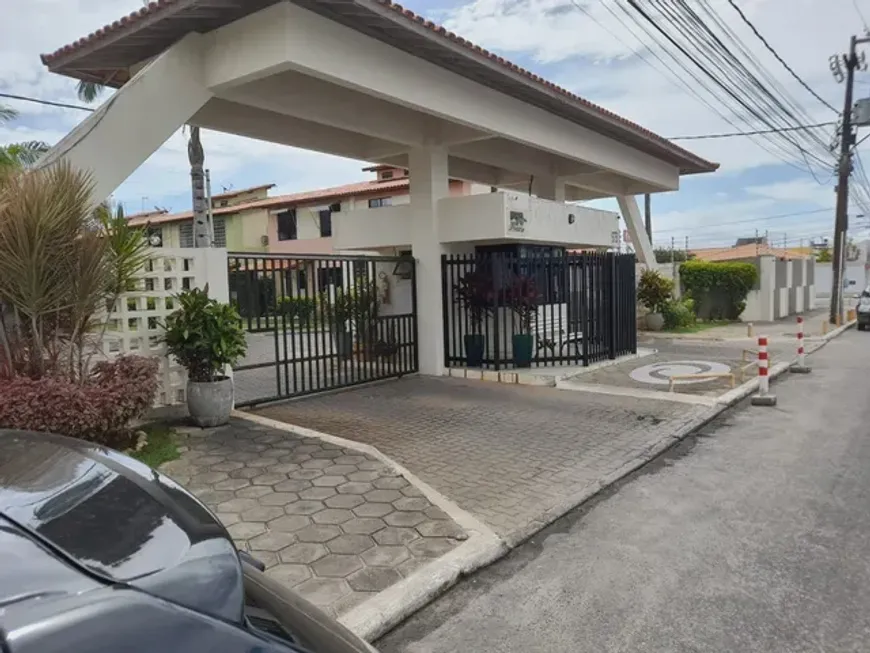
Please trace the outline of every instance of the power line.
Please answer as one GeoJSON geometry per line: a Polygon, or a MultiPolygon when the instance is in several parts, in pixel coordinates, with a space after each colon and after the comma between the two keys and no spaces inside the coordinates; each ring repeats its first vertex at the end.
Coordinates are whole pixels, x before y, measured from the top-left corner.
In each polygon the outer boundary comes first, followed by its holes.
{"type": "Polygon", "coordinates": [[[741,132],[731,132],[700,135],[673,136],[667,138],[670,140],[690,140],[713,139],[766,134],[812,129],[836,125],[836,120],[808,125],[804,125],[789,127],[741,132]]]}
{"type": "Polygon", "coordinates": [[[825,106],[838,114],[838,110],[816,93],[793,69],[779,54],[746,16],[734,0],[728,0],[728,2],[736,11],[742,20],[752,31],[755,35],[791,75],[795,79],[810,93],[820,102],[825,106]]]}
{"type": "Polygon", "coordinates": [[[870,29],[862,11],[859,6],[857,0],[852,0],[852,3],[864,27],[865,34],[870,34],[870,29]]]}
{"type": "MultiPolygon", "coordinates": [[[[704,228],[710,228],[714,227],[757,222],[815,214],[823,212],[831,212],[832,208],[825,208],[784,214],[780,214],[769,216],[756,217],[748,219],[744,219],[733,221],[729,221],[714,223],[708,223],[703,225],[704,228]]],[[[673,232],[682,231],[686,228],[674,228],[670,229],[655,230],[658,233],[668,233],[673,232]]]]}
{"type": "Polygon", "coordinates": [[[58,102],[36,98],[0,92],[0,97],[5,98],[29,102],[38,104],[63,108],[73,109],[90,112],[95,112],[94,108],[58,102]]]}

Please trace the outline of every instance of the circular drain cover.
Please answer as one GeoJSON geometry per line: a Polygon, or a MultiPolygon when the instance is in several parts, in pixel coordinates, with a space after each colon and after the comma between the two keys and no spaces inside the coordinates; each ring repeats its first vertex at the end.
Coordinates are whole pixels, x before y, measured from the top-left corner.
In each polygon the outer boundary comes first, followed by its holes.
{"type": "MultiPolygon", "coordinates": [[[[669,361],[650,364],[634,369],[629,375],[633,380],[643,383],[668,385],[672,376],[691,374],[720,373],[730,373],[730,367],[726,364],[715,362],[690,360],[682,361],[669,361]]],[[[681,379],[673,381],[675,385],[701,383],[715,379],[681,379]]]]}

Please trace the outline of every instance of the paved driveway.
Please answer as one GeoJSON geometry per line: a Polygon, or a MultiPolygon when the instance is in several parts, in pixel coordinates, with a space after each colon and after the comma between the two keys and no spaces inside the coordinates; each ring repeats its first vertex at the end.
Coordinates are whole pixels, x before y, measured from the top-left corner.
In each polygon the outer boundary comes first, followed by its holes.
{"type": "Polygon", "coordinates": [[[674,403],[451,378],[415,377],[334,394],[304,399],[257,409],[258,414],[375,446],[468,511],[472,512],[504,537],[523,532],[563,502],[641,455],[650,445],[696,416],[703,408],[674,403]]]}

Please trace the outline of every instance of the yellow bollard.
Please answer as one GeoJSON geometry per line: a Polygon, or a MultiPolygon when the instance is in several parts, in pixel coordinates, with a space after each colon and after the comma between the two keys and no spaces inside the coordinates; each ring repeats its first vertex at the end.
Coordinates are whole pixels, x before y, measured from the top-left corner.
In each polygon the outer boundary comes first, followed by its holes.
{"type": "Polygon", "coordinates": [[[856,313],[855,309],[849,309],[847,315],[847,321],[851,322],[855,320],[856,318],[856,313]]]}
{"type": "Polygon", "coordinates": [[[841,314],[837,313],[835,323],[836,327],[840,327],[842,319],[841,314]]]}
{"type": "Polygon", "coordinates": [[[822,324],[821,335],[826,335],[828,331],[828,326],[829,322],[827,318],[822,319],[822,324]]]}

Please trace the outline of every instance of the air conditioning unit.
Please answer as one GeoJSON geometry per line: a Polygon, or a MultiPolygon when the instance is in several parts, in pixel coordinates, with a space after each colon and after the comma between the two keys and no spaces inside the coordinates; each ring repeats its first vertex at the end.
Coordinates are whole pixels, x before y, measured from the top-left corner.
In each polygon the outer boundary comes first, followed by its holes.
{"type": "Polygon", "coordinates": [[[260,239],[261,245],[264,246],[268,246],[269,244],[269,239],[268,235],[262,235],[260,239]]]}

